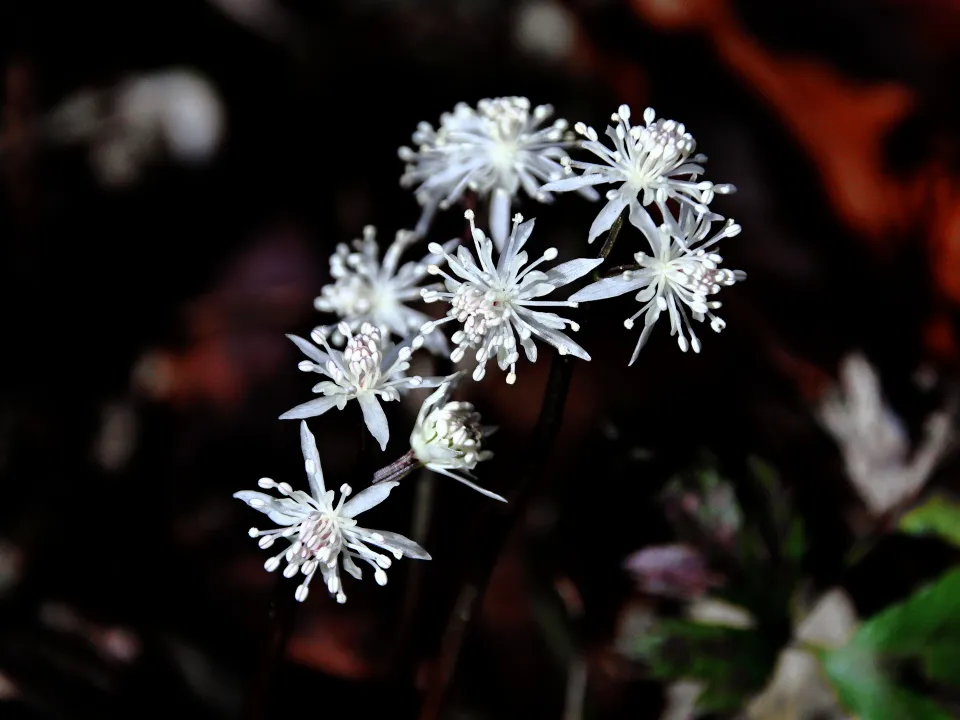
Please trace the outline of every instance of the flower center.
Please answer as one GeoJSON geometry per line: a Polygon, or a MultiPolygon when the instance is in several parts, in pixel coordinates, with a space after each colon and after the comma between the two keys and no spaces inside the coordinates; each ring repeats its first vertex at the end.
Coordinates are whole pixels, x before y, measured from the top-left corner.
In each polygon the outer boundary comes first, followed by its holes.
{"type": "Polygon", "coordinates": [[[336,558],[341,549],[343,542],[339,524],[336,518],[328,513],[315,512],[301,526],[298,540],[299,546],[296,553],[302,563],[314,558],[322,562],[328,562],[331,558],[336,558]]]}
{"type": "Polygon", "coordinates": [[[489,329],[503,323],[509,310],[509,301],[503,294],[490,290],[482,290],[469,283],[463,283],[457,290],[451,302],[452,306],[449,314],[463,324],[463,331],[470,345],[476,346],[482,343],[489,329]]]}
{"type": "Polygon", "coordinates": [[[350,376],[347,380],[359,389],[365,389],[376,387],[380,381],[382,358],[380,347],[380,334],[378,330],[369,326],[365,326],[366,331],[353,336],[347,343],[343,355],[344,366],[350,376]]]}
{"type": "Polygon", "coordinates": [[[665,174],[673,170],[684,157],[695,149],[695,140],[684,130],[684,126],[673,121],[661,119],[649,127],[634,126],[629,133],[634,140],[632,156],[633,161],[629,178],[629,184],[637,189],[655,185],[665,174]]]}
{"type": "Polygon", "coordinates": [[[518,144],[515,138],[498,138],[492,143],[489,152],[490,162],[496,169],[502,173],[512,172],[516,164],[518,148],[518,144]]]}

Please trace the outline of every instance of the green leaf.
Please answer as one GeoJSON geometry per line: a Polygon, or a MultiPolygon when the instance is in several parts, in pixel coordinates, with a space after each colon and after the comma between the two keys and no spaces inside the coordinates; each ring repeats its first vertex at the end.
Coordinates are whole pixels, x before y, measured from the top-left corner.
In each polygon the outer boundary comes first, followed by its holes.
{"type": "Polygon", "coordinates": [[[887,608],[864,623],[847,645],[835,650],[819,651],[824,670],[845,706],[864,720],[949,720],[950,715],[931,700],[917,695],[898,685],[895,679],[898,669],[907,664],[917,664],[929,682],[960,685],[960,569],[953,569],[935,582],[919,590],[905,601],[887,608]]]}
{"type": "Polygon", "coordinates": [[[935,535],[944,541],[960,548],[960,503],[941,496],[936,495],[929,498],[921,504],[903,515],[899,522],[899,528],[902,532],[913,535],[935,535]]]}
{"type": "Polygon", "coordinates": [[[862,720],[951,720],[951,715],[931,700],[915,694],[894,684],[875,654],[864,648],[849,645],[834,651],[821,652],[820,657],[824,672],[836,691],[840,701],[850,712],[854,713],[862,720]]]}
{"type": "Polygon", "coordinates": [[[694,679],[704,682],[705,688],[698,700],[698,709],[709,712],[724,712],[739,709],[747,697],[762,688],[775,662],[777,649],[769,647],[763,635],[757,631],[678,620],[661,620],[648,632],[636,638],[629,650],[632,657],[647,663],[653,676],[661,680],[694,679]]]}

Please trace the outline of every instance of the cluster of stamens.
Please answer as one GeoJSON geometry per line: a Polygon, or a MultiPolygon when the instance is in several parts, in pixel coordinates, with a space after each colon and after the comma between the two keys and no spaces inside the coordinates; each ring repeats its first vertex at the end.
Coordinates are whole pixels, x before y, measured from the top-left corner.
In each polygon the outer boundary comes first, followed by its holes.
{"type": "MultiPolygon", "coordinates": [[[[354,394],[364,390],[374,390],[387,400],[399,400],[399,392],[395,386],[398,381],[415,388],[423,382],[421,377],[413,376],[390,381],[391,377],[397,376],[409,367],[409,360],[413,351],[423,344],[423,336],[416,336],[410,346],[401,348],[393,365],[383,369],[383,341],[380,329],[369,323],[363,323],[357,334],[353,334],[346,323],[340,323],[336,330],[348,339],[338,362],[336,351],[331,348],[324,328],[318,328],[311,332],[311,338],[332,356],[322,367],[309,360],[303,360],[297,365],[300,370],[306,372],[323,372],[346,393],[354,394]]],[[[324,383],[320,383],[314,391],[320,392],[324,383]]]]}
{"type": "Polygon", "coordinates": [[[490,453],[482,450],[483,434],[480,415],[471,403],[458,401],[448,403],[443,407],[433,411],[426,421],[426,426],[435,430],[437,443],[462,454],[461,461],[465,466],[472,469],[478,461],[485,459],[490,453]]]}

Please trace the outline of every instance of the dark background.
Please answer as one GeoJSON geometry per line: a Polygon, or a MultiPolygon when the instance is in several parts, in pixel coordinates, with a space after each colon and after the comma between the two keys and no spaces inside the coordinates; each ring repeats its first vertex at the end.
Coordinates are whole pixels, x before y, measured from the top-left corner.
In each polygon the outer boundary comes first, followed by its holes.
{"type": "MultiPolygon", "coordinates": [[[[456,702],[465,717],[560,717],[566,680],[538,616],[540,590],[567,582],[584,606],[574,637],[590,668],[589,702],[594,717],[658,718],[661,686],[612,652],[621,615],[636,593],[621,564],[630,551],[676,537],[657,498],[666,480],[705,457],[735,478],[753,453],[776,465],[809,534],[803,572],[818,589],[843,583],[865,616],[902,597],[951,563],[949,551],[931,543],[889,536],[852,570],[841,561],[856,535],[856,494],[845,479],[839,453],[810,412],[846,353],[860,349],[879,368],[888,399],[917,440],[925,415],[944,404],[956,380],[960,298],[960,185],[956,173],[955,46],[960,33],[960,4],[855,0],[770,3],[744,0],[570,0],[562,9],[572,35],[548,56],[517,35],[526,4],[496,0],[136,2],[34,2],[8,2],[0,12],[2,125],[0,129],[0,291],[4,310],[0,374],[0,670],[10,699],[0,705],[4,717],[238,716],[261,654],[273,582],[246,531],[251,513],[229,496],[266,475],[297,483],[302,467],[294,425],[274,420],[308,390],[283,333],[305,333],[321,320],[312,308],[334,247],[374,223],[384,239],[416,222],[420,208],[398,182],[403,166],[395,154],[422,119],[432,122],[460,101],[515,94],[555,105],[558,116],[600,127],[621,101],[684,121],[710,159],[709,177],[740,189],[714,204],[745,228],[722,249],[728,266],[747,270],[749,280],[724,292],[724,334],[703,333],[704,352],[683,356],[660,327],[634,367],[625,367],[636,336],[622,328],[626,304],[600,303],[578,337],[594,361],[578,366],[547,489],[503,554],[458,676],[456,702]],[[108,92],[125,78],[178,67],[204,75],[219,96],[225,119],[223,139],[209,161],[191,165],[158,151],[130,184],[105,185],[90,165],[91,141],[67,146],[39,130],[54,108],[84,87],[108,92]],[[107,468],[97,450],[105,436],[122,449],[123,461],[107,468]],[[916,369],[935,370],[936,382],[917,388],[916,369]]],[[[317,595],[302,610],[271,700],[270,718],[289,712],[416,715],[424,668],[429,668],[464,565],[484,537],[466,532],[484,500],[442,482],[411,654],[396,662],[407,568],[396,566],[386,589],[358,582],[344,608],[317,595]]],[[[544,357],[509,388],[493,375],[471,393],[487,420],[500,426],[483,482],[504,493],[525,453],[549,364],[544,357]]],[[[579,252],[596,207],[573,195],[550,206],[521,206],[561,254],[579,252]]],[[[375,460],[358,458],[358,418],[346,412],[315,425],[327,476],[346,477],[375,460]]],[[[414,498],[412,488],[373,513],[381,526],[403,530],[414,498]]],[[[441,215],[433,238],[460,235],[459,212],[441,215]]],[[[931,482],[949,489],[957,480],[957,462],[946,460],[931,482]]],[[[382,465],[403,453],[404,432],[396,432],[382,465]]],[[[628,262],[629,250],[620,246],[611,262],[628,262]]]]}

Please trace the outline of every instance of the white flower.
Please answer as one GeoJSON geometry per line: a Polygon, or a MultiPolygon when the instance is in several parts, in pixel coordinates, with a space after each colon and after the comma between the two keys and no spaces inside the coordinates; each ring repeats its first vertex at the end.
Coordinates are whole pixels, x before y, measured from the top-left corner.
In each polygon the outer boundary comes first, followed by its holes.
{"type": "Polygon", "coordinates": [[[412,346],[399,347],[382,338],[380,330],[367,322],[362,325],[358,334],[354,336],[347,323],[341,323],[337,329],[348,339],[343,352],[331,348],[324,334],[315,329],[310,337],[323,348],[322,350],[299,336],[287,335],[310,360],[301,361],[298,366],[301,371],[318,373],[330,378],[315,385],[313,391],[324,396],[297,406],[281,415],[279,419],[300,419],[322,415],[335,406],[341,411],[350,399],[356,399],[360,406],[368,429],[384,450],[389,438],[389,426],[377,396],[386,401],[399,401],[399,391],[417,387],[437,387],[444,379],[440,377],[405,376],[411,354],[423,342],[420,336],[415,337],[412,346]]]}
{"type": "Polygon", "coordinates": [[[609,183],[620,183],[619,187],[606,193],[608,201],[589,229],[588,243],[610,228],[623,210],[629,207],[631,223],[641,229],[649,214],[645,207],[655,201],[666,219],[669,214],[665,207],[668,198],[704,213],[715,193],[726,194],[736,191],[733,185],[716,185],[708,181],[697,181],[696,177],[705,171],[701,164],[708,159],[702,154],[693,155],[697,144],[681,123],[671,120],[657,119],[653,109],[648,107],[644,113],[645,126],[630,126],[630,107],[623,105],[611,116],[617,127],[608,126],[606,133],[615,146],[613,150],[600,143],[595,129],[578,122],[575,130],[588,139],[581,145],[602,160],[602,164],[572,160],[563,160],[567,174],[572,174],[574,168],[582,170],[583,174],[547,183],[542,189],[547,192],[578,191],[590,186],[609,183]]]}
{"type": "Polygon", "coordinates": [[[848,477],[872,514],[883,515],[918,493],[926,483],[950,445],[952,438],[949,413],[945,411],[934,412],[927,420],[923,442],[911,455],[909,432],[902,421],[886,403],[877,372],[863,355],[856,353],[843,358],[840,368],[840,383],[824,396],[817,409],[819,420],[836,441],[842,453],[848,477]]]}
{"type": "MultiPolygon", "coordinates": [[[[484,378],[486,361],[494,355],[501,370],[510,370],[505,380],[512,385],[516,379],[516,363],[518,359],[517,335],[529,361],[536,362],[538,350],[531,336],[536,335],[555,347],[559,352],[590,360],[587,352],[561,331],[568,323],[575,332],[579,325],[553,313],[538,311],[536,307],[576,307],[577,303],[569,301],[545,301],[537,299],[583,276],[601,263],[602,259],[576,259],[561,264],[546,272],[535,269],[544,261],[555,260],[558,251],[551,247],[538,259],[527,265],[528,255],[522,249],[533,231],[534,219],[523,223],[520,215],[514,216],[514,226],[498,262],[493,264],[493,243],[474,224],[474,213],[468,210],[465,214],[470,223],[479,265],[464,246],[458,248],[456,257],[444,253],[450,268],[461,280],[452,277],[435,265],[429,272],[445,276],[446,292],[424,291],[423,296],[427,302],[442,300],[452,304],[447,317],[428,323],[421,332],[431,331],[438,325],[454,319],[464,326],[451,337],[457,346],[451,354],[453,362],[459,362],[468,350],[476,349],[476,367],[473,373],[474,381],[484,378]]],[[[431,252],[439,252],[443,249],[432,243],[431,252]]]]}
{"type": "Polygon", "coordinates": [[[701,346],[691,324],[691,319],[702,322],[709,317],[711,329],[719,333],[726,324],[711,311],[721,307],[721,302],[707,299],[722,289],[746,278],[746,273],[719,268],[722,257],[709,249],[723,238],[737,235],[742,228],[731,220],[726,221],[720,231],[707,239],[713,222],[723,218],[713,213],[696,214],[688,204],[681,207],[679,223],[673,220],[657,228],[647,214],[638,225],[649,242],[652,253],[637,252],[635,256],[639,269],[625,271],[619,276],[601,279],[571,296],[572,301],[583,302],[609,298],[639,290],[635,300],[645,304],[623,324],[630,330],[639,316],[644,315],[644,327],[629,364],[633,364],[648,338],[662,311],[667,311],[670,321],[671,335],[677,335],[680,349],[685,352],[691,347],[697,353],[701,346]]]}
{"type": "Polygon", "coordinates": [[[275,488],[284,497],[280,498],[254,491],[241,491],[232,495],[264,514],[281,527],[269,530],[250,529],[249,536],[259,538],[259,546],[264,549],[271,547],[277,539],[284,538],[291,544],[277,555],[268,559],[264,566],[267,571],[275,571],[285,559],[284,577],[292,578],[300,571],[305,577],[294,595],[300,603],[306,599],[311,581],[318,569],[329,592],[340,604],[346,601],[339,573],[339,561],[348,574],[361,579],[361,570],[354,560],[362,560],[373,568],[376,582],[383,587],[387,581],[385,570],[393,564],[389,557],[370,549],[370,545],[388,550],[397,560],[406,557],[429,560],[431,556],[416,543],[396,533],[359,527],[355,517],[381,503],[399,483],[385,482],[370,486],[345,502],[352,491],[347,484],[340,486],[340,501],[334,504],[335,492],[326,490],[315,439],[304,421],[300,423],[301,443],[311,494],[293,490],[289,484],[263,478],[258,483],[262,489],[275,488]]]}
{"type": "Polygon", "coordinates": [[[55,143],[88,143],[93,170],[104,184],[115,186],[129,185],[140,178],[146,168],[167,154],[174,160],[188,164],[201,164],[209,161],[218,149],[223,136],[226,122],[223,102],[216,90],[206,78],[189,70],[171,69],[154,73],[128,77],[109,90],[84,90],[68,98],[45,119],[43,134],[55,143]]]}
{"type": "MultiPolygon", "coordinates": [[[[403,253],[419,237],[411,231],[400,230],[380,261],[375,227],[368,226],[363,229],[363,238],[352,241],[353,250],[345,243],[339,244],[330,259],[331,274],[336,282],[324,286],[314,303],[317,310],[336,314],[355,332],[364,322],[378,326],[383,334],[391,333],[403,337],[415,332],[432,318],[408,306],[410,301],[421,301],[420,283],[427,275],[427,267],[443,262],[443,255],[430,254],[418,262],[409,262],[399,266],[399,260],[403,253]]],[[[432,333],[424,339],[427,346],[438,353],[446,352],[446,344],[441,333],[432,333]]],[[[330,332],[336,325],[322,328],[320,332],[330,332]]],[[[339,344],[339,338],[334,335],[335,344],[339,344]]]]}
{"type": "Polygon", "coordinates": [[[479,462],[493,458],[493,452],[483,449],[483,440],[496,428],[481,426],[481,416],[469,402],[449,402],[450,395],[457,380],[462,373],[457,373],[448,379],[432,394],[423,403],[410,439],[411,447],[415,457],[429,469],[452,478],[491,498],[506,502],[504,498],[475,484],[471,479],[475,479],[471,472],[479,462]]]}
{"type": "MultiPolygon", "coordinates": [[[[403,187],[417,186],[416,196],[424,211],[417,229],[418,234],[424,235],[437,207],[445,209],[458,200],[467,188],[490,201],[490,231],[498,249],[502,249],[508,233],[512,199],[522,187],[529,196],[541,202],[551,201],[552,197],[541,189],[542,182],[562,176],[563,168],[558,162],[567,156],[563,148],[571,144],[565,138],[568,125],[562,118],[545,128],[540,127],[554,112],[550,105],[541,105],[531,109],[529,99],[521,97],[482,99],[475,109],[464,103],[458,104],[453,113],[444,113],[437,131],[429,123],[421,122],[412,140],[420,147],[415,151],[407,147],[400,148],[398,156],[408,164],[400,181],[403,187]]],[[[585,188],[582,193],[594,199],[598,197],[592,188],[585,188]]]]}

